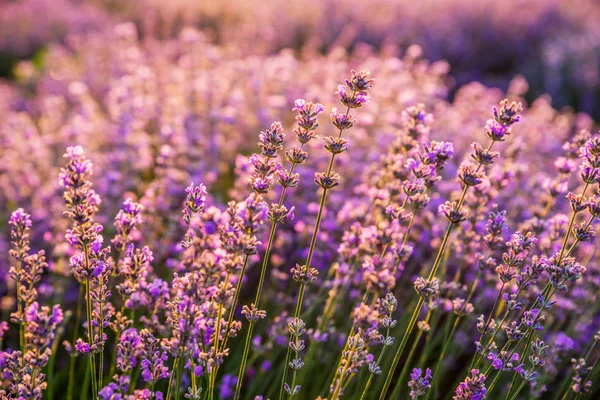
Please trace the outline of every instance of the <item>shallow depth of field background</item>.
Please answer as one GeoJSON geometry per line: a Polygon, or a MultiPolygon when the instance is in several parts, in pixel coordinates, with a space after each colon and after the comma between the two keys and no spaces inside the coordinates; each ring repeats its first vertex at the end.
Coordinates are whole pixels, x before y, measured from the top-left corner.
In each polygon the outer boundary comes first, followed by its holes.
{"type": "Polygon", "coordinates": [[[44,53],[59,43],[67,46],[75,35],[103,32],[119,21],[134,21],[143,41],[170,39],[177,36],[186,25],[200,28],[208,40],[242,56],[264,56],[288,48],[300,54],[323,53],[339,47],[352,50],[365,44],[378,51],[399,51],[414,43],[422,46],[426,58],[432,61],[447,60],[451,66],[454,88],[474,80],[505,88],[509,80],[517,74],[524,75],[531,87],[527,93],[529,100],[548,92],[557,107],[569,105],[580,111],[591,113],[598,112],[600,29],[597,24],[600,8],[595,0],[522,0],[498,1],[442,0],[404,1],[376,0],[365,2],[338,0],[291,2],[283,0],[255,1],[226,0],[193,2],[178,0],[166,2],[154,0],[122,1],[114,0],[3,0],[0,15],[0,76],[13,78],[19,73],[14,69],[19,60],[31,60],[38,69],[44,67],[44,53]]]}

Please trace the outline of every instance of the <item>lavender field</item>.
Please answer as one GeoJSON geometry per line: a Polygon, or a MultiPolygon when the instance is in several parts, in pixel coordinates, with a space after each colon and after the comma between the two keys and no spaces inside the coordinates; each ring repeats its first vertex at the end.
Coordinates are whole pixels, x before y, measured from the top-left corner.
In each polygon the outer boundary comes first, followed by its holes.
{"type": "Polygon", "coordinates": [[[600,4],[593,0],[374,0],[361,3],[348,0],[224,0],[220,1],[0,0],[0,400],[170,400],[507,399],[583,400],[600,398],[600,258],[595,235],[600,221],[600,46],[600,4]]]}

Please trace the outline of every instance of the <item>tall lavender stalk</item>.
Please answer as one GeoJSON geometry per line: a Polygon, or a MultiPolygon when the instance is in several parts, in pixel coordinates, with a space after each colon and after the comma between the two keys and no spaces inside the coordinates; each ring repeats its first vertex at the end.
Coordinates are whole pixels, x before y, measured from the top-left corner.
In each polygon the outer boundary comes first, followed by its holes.
{"type": "Polygon", "coordinates": [[[282,170],[281,164],[272,161],[283,148],[284,133],[280,123],[274,123],[268,131],[261,133],[259,145],[261,151],[262,159],[256,154],[251,158],[255,171],[251,179],[252,190],[261,195],[267,192],[277,173],[278,182],[282,187],[279,202],[271,205],[268,214],[271,225],[266,249],[263,258],[257,290],[254,301],[250,306],[244,306],[243,313],[249,323],[240,367],[237,381],[235,399],[239,398],[245,371],[253,329],[257,320],[266,317],[266,312],[259,309],[268,263],[278,224],[294,218],[294,208],[288,209],[283,204],[287,189],[298,185],[298,174],[293,172],[296,165],[304,163],[307,158],[307,153],[302,149],[304,145],[315,137],[314,130],[318,126],[316,117],[322,112],[322,106],[318,104],[307,103],[303,100],[297,100],[295,108],[301,114],[296,118],[299,122],[299,128],[296,132],[298,138],[301,143],[301,148],[294,147],[291,151],[286,153],[291,166],[289,171],[282,170]]]}
{"type": "Polygon", "coordinates": [[[505,136],[510,134],[511,125],[519,121],[521,117],[517,114],[522,108],[521,104],[514,103],[509,104],[507,100],[502,100],[500,110],[494,108],[494,119],[487,122],[486,131],[491,141],[486,150],[480,146],[476,147],[472,156],[478,164],[475,168],[464,163],[459,173],[459,178],[463,185],[463,189],[458,202],[447,202],[440,207],[440,211],[445,215],[449,223],[434,261],[426,280],[422,280],[419,284],[415,283],[416,290],[421,294],[393,360],[380,395],[380,400],[384,400],[405,347],[412,333],[426,297],[422,294],[427,287],[433,285],[437,279],[435,278],[453,228],[466,218],[467,211],[462,207],[469,188],[481,183],[482,175],[480,171],[485,165],[491,164],[497,153],[492,153],[491,149],[495,142],[504,140],[505,136]]]}
{"type": "MultiPolygon", "coordinates": [[[[287,190],[298,185],[299,175],[294,172],[296,166],[304,164],[308,158],[308,154],[304,149],[309,142],[316,138],[315,130],[318,128],[318,116],[322,113],[324,109],[322,105],[318,103],[307,102],[303,99],[298,99],[295,102],[294,110],[299,114],[295,117],[298,126],[294,132],[300,144],[300,147],[293,146],[290,150],[285,153],[287,161],[290,163],[289,171],[284,169],[277,169],[278,183],[282,188],[278,203],[272,205],[269,214],[269,218],[272,222],[268,242],[261,269],[261,277],[255,300],[255,304],[259,304],[262,286],[277,225],[277,223],[281,223],[292,216],[293,208],[289,213],[283,204],[287,190]]],[[[264,141],[269,137],[265,135],[261,135],[261,147],[265,157],[272,152],[264,141]]],[[[253,327],[253,322],[249,320],[250,324],[247,335],[244,353],[243,366],[245,366],[245,359],[247,355],[246,347],[249,346],[249,339],[251,335],[253,327]]],[[[243,370],[241,367],[236,386],[236,396],[239,396],[243,377],[243,370]]],[[[280,150],[282,146],[276,143],[276,149],[280,150]]],[[[257,187],[253,184],[253,189],[257,192],[257,187]]]]}
{"type": "MultiPolygon", "coordinates": [[[[340,182],[340,176],[332,170],[336,155],[347,150],[347,139],[342,138],[343,132],[351,128],[355,123],[350,113],[350,109],[356,109],[367,103],[369,99],[368,91],[373,87],[373,81],[368,70],[358,72],[352,71],[352,76],[350,80],[346,80],[346,85],[339,85],[337,93],[340,97],[340,102],[347,107],[346,112],[341,115],[335,107],[331,115],[332,124],[339,130],[337,137],[325,137],[325,149],[332,154],[326,172],[315,174],[315,183],[322,188],[322,192],[317,215],[311,239],[305,264],[301,266],[297,265],[292,271],[295,280],[300,283],[295,310],[291,326],[301,325],[300,316],[306,285],[316,279],[316,270],[311,265],[323,213],[328,190],[338,186],[340,182]],[[347,94],[349,89],[352,94],[347,94]]],[[[283,376],[279,394],[280,400],[284,398],[284,391],[291,397],[295,396],[300,389],[293,378],[291,386],[287,384],[287,372],[288,364],[294,371],[294,379],[297,371],[301,366],[301,360],[297,357],[294,362],[290,364],[292,347],[298,348],[298,343],[293,339],[298,337],[298,332],[290,327],[290,337],[289,342],[295,344],[288,347],[284,366],[283,376]]]]}
{"type": "Polygon", "coordinates": [[[102,230],[101,226],[94,222],[94,216],[100,203],[100,198],[92,188],[92,184],[88,179],[93,173],[92,164],[85,156],[83,148],[78,146],[68,148],[64,156],[68,161],[67,165],[60,170],[59,183],[65,190],[64,195],[67,209],[65,213],[72,221],[72,228],[67,231],[66,240],[74,247],[82,252],[72,257],[71,262],[72,271],[77,281],[84,286],[88,329],[87,334],[88,342],[77,339],[76,350],[87,355],[89,358],[93,398],[96,399],[98,394],[95,354],[105,345],[102,336],[95,336],[93,325],[93,312],[91,280],[98,277],[103,268],[96,269],[96,263],[89,258],[92,247],[95,254],[101,252],[102,238],[99,234],[102,230]]]}

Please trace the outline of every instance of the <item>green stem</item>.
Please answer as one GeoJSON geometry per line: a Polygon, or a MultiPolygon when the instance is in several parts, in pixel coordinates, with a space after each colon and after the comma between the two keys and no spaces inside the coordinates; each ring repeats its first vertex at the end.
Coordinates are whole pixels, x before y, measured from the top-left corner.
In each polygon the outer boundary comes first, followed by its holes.
{"type": "MultiPolygon", "coordinates": [[[[524,387],[527,381],[523,380],[512,397],[510,397],[510,400],[516,400],[518,395],[520,392],[524,387]]],[[[510,395],[510,390],[509,393],[510,395]]]]}
{"type": "Polygon", "coordinates": [[[69,375],[67,393],[67,400],[72,400],[73,396],[73,389],[75,380],[74,371],[75,373],[76,354],[77,354],[74,348],[77,339],[81,316],[82,301],[85,294],[85,290],[84,285],[80,285],[77,306],[76,311],[76,315],[71,344],[73,348],[70,356],[69,375]]]}
{"type": "MultiPolygon", "coordinates": [[[[400,345],[394,357],[391,368],[388,372],[382,391],[380,395],[380,400],[384,399],[386,395],[396,368],[408,340],[413,330],[424,303],[424,300],[421,296],[411,317],[408,328],[405,332],[400,345]]],[[[450,235],[455,224],[451,222],[448,227],[438,251],[431,270],[428,276],[427,280],[432,280],[436,275],[448,242],[450,235]]],[[[459,209],[465,199],[468,186],[465,186],[458,204],[459,204],[459,209]]]]}
{"type": "Polygon", "coordinates": [[[174,379],[174,377],[178,369],[179,359],[180,361],[180,356],[177,356],[174,361],[172,371],[171,371],[167,390],[166,399],[166,400],[170,400],[171,398],[172,386],[174,379]]]}
{"type": "MultiPolygon", "coordinates": [[[[488,327],[494,315],[502,297],[502,295],[506,282],[503,282],[495,301],[492,309],[485,324],[483,331],[480,336],[479,343],[481,345],[483,344],[483,340],[488,327]]],[[[484,355],[495,338],[504,321],[508,315],[508,311],[507,310],[504,316],[500,323],[496,327],[494,331],[491,339],[489,343],[485,347],[481,353],[476,352],[474,356],[470,365],[469,370],[472,370],[476,364],[479,360],[480,354],[484,355]]]]}
{"type": "Polygon", "coordinates": [[[26,352],[25,331],[23,309],[21,298],[21,275],[20,271],[22,266],[22,261],[19,259],[17,262],[17,277],[16,295],[19,317],[20,318],[19,325],[19,343],[21,351],[21,355],[24,356],[26,352]]]}
{"type": "MultiPolygon", "coordinates": [[[[98,383],[97,387],[100,391],[103,386],[103,380],[104,358],[104,346],[103,346],[100,352],[99,359],[99,364],[98,383]]],[[[103,325],[102,321],[100,321],[99,326],[99,332],[100,340],[103,340],[103,325]]],[[[99,307],[100,317],[102,320],[103,312],[103,302],[99,302],[99,307]]]]}
{"type": "Polygon", "coordinates": [[[471,287],[468,295],[458,314],[455,319],[450,332],[446,338],[440,354],[437,361],[436,366],[434,370],[433,377],[433,384],[431,389],[427,397],[430,398],[436,395],[439,382],[439,374],[442,362],[449,345],[452,341],[453,336],[462,320],[463,314],[465,309],[472,298],[481,278],[481,271],[479,271],[476,278],[471,287]]]}
{"type": "Polygon", "coordinates": [[[139,366],[136,368],[134,373],[131,379],[129,389],[129,395],[133,394],[134,390],[136,389],[137,383],[141,374],[141,365],[137,365],[139,366]]]}
{"type": "MultiPolygon", "coordinates": [[[[316,245],[316,242],[323,214],[327,193],[327,189],[324,188],[322,193],[315,225],[313,232],[305,265],[308,271],[311,267],[312,259],[316,245]]],[[[291,349],[288,345],[285,362],[283,366],[284,370],[280,387],[280,392],[279,399],[282,400],[284,396],[284,386],[287,379],[288,365],[290,361],[291,349]]],[[[302,306],[305,289],[305,284],[301,283],[298,296],[294,316],[295,319],[299,319],[302,306]]],[[[332,167],[334,162],[335,154],[332,154],[327,172],[328,177],[331,173],[332,167]]],[[[290,342],[293,338],[292,333],[290,335],[290,342]]]]}
{"type": "MultiPolygon", "coordinates": [[[[377,366],[381,365],[381,362],[388,346],[385,343],[387,343],[390,333],[390,327],[388,327],[386,331],[385,342],[376,362],[377,366]]],[[[372,385],[373,378],[375,374],[371,373],[370,373],[369,377],[364,389],[360,398],[360,400],[365,400],[369,390],[371,383],[372,385]]]]}
{"type": "MultiPolygon", "coordinates": [[[[534,330],[532,330],[527,334],[526,344],[519,361],[519,364],[523,361],[529,349],[534,330]]],[[[514,386],[519,375],[517,372],[514,372],[510,387],[509,388],[507,395],[507,399],[511,398],[510,396],[512,392],[514,386]]]]}
{"type": "MultiPolygon", "coordinates": [[[[87,315],[88,329],[88,338],[90,346],[93,344],[93,337],[92,314],[92,301],[91,297],[90,280],[85,280],[86,298],[87,315]]],[[[90,370],[92,386],[92,397],[94,400],[97,398],[98,392],[96,377],[95,357],[93,353],[89,357],[90,370]]],[[[88,263],[87,248],[86,247],[85,252],[86,266],[88,263]]]]}
{"type": "MultiPolygon", "coordinates": [[[[258,310],[260,307],[260,303],[267,267],[270,254],[273,243],[276,230],[276,222],[273,220],[271,227],[269,238],[262,265],[258,286],[255,298],[254,305],[258,310]]],[[[250,322],[245,341],[245,345],[239,372],[238,375],[238,381],[236,385],[236,400],[239,398],[243,377],[245,373],[251,338],[254,322],[250,322]]]]}
{"type": "Polygon", "coordinates": [[[236,284],[236,288],[228,319],[226,327],[226,331],[220,351],[222,351],[226,348],[229,337],[229,332],[235,316],[235,310],[237,306],[239,299],[242,284],[243,280],[250,256],[249,255],[245,255],[244,259],[238,280],[236,284]]]}
{"type": "Polygon", "coordinates": [[[52,352],[48,364],[48,371],[47,375],[48,381],[48,400],[54,400],[54,389],[55,385],[56,377],[54,373],[55,369],[55,361],[59,346],[60,340],[62,336],[69,317],[67,316],[63,322],[63,324],[59,330],[55,339],[52,346],[52,352]]]}
{"type": "MultiPolygon", "coordinates": [[[[359,342],[357,337],[350,351],[350,353],[348,357],[347,362],[341,370],[339,380],[336,385],[331,399],[334,400],[338,400],[339,396],[344,384],[344,378],[349,368],[352,363],[352,359],[357,347],[359,342]]],[[[362,333],[362,328],[360,328],[356,336],[360,336],[362,333]]]]}
{"type": "Polygon", "coordinates": [[[111,363],[109,367],[109,379],[112,378],[116,367],[116,361],[118,349],[118,347],[120,332],[116,331],[115,334],[115,340],[113,346],[111,361],[111,363]]]}
{"type": "Polygon", "coordinates": [[[190,357],[190,362],[191,372],[190,370],[191,380],[192,390],[194,394],[194,396],[197,392],[197,387],[195,371],[195,364],[192,357],[190,357]]]}
{"type": "Polygon", "coordinates": [[[235,395],[234,400],[238,400],[240,398],[241,390],[242,383],[245,371],[246,364],[248,356],[249,350],[254,324],[254,322],[250,322],[249,325],[244,347],[244,350],[241,363],[236,386],[236,391],[235,395]]]}
{"type": "MultiPolygon", "coordinates": [[[[213,346],[216,352],[220,351],[219,350],[219,344],[221,325],[221,321],[223,310],[223,301],[219,305],[217,316],[217,322],[216,329],[214,335],[213,342],[213,346]]],[[[208,397],[212,400],[214,395],[214,384],[216,380],[216,377],[218,370],[217,368],[211,368],[208,379],[208,397]]],[[[230,277],[230,272],[227,272],[224,283],[224,289],[226,292],[230,277]]]]}
{"type": "Polygon", "coordinates": [[[403,336],[402,340],[398,349],[396,352],[389,370],[382,390],[379,399],[384,400],[386,396],[397,366],[410,336],[415,325],[419,315],[422,307],[424,303],[424,298],[420,297],[411,317],[409,324],[403,336]]]}
{"type": "Polygon", "coordinates": [[[90,375],[91,377],[90,370],[90,363],[86,363],[86,368],[82,385],[81,392],[81,400],[87,400],[89,395],[88,390],[90,382],[90,375]]]}
{"type": "MultiPolygon", "coordinates": [[[[400,398],[400,392],[402,387],[404,387],[405,380],[407,375],[410,370],[410,366],[415,355],[420,341],[425,331],[419,329],[417,336],[410,350],[406,361],[402,367],[400,377],[397,381],[391,396],[392,399],[400,398]]],[[[429,310],[425,318],[425,322],[428,323],[431,318],[432,314],[432,310],[429,310]]]]}
{"type": "Polygon", "coordinates": [[[495,388],[496,384],[497,384],[502,372],[501,370],[498,370],[494,378],[489,386],[487,390],[487,393],[489,393],[495,388]]]}
{"type": "Polygon", "coordinates": [[[595,382],[597,382],[600,375],[600,368],[597,368],[600,360],[598,357],[592,366],[592,368],[586,378],[582,381],[581,388],[580,392],[579,393],[578,392],[576,397],[577,399],[582,396],[582,392],[586,385],[588,381],[592,382],[592,386],[589,389],[589,394],[593,394],[593,386],[595,382]],[[592,376],[591,378],[589,377],[592,376]]]}
{"type": "Polygon", "coordinates": [[[181,387],[184,370],[184,356],[179,357],[178,371],[176,387],[176,399],[177,397],[178,399],[181,394],[181,387]]]}

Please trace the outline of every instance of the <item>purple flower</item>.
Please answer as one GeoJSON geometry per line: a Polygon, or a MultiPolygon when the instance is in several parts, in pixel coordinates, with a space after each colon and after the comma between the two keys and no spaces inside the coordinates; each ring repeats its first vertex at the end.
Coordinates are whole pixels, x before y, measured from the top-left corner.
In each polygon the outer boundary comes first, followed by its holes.
{"type": "Polygon", "coordinates": [[[463,382],[460,383],[455,392],[453,399],[456,400],[482,400],[486,399],[487,390],[485,385],[485,381],[486,377],[483,373],[480,374],[478,369],[472,369],[471,372],[471,376],[466,378],[463,382]]]}
{"type": "Polygon", "coordinates": [[[75,348],[77,351],[83,354],[89,355],[91,352],[91,348],[89,344],[90,343],[85,342],[80,338],[78,338],[76,343],[75,348]]]}
{"type": "Polygon", "coordinates": [[[423,377],[423,371],[419,368],[414,368],[410,376],[411,379],[408,384],[411,390],[410,393],[411,399],[416,399],[425,394],[427,390],[431,387],[430,381],[432,378],[431,369],[427,368],[423,377]]]}

